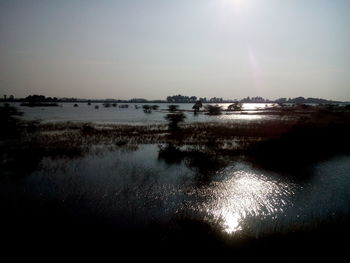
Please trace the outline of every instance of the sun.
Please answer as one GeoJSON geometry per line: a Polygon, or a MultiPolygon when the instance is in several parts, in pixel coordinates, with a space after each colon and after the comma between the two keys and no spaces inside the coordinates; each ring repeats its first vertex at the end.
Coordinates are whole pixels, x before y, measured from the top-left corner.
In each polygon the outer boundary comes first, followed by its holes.
{"type": "Polygon", "coordinates": [[[245,0],[221,0],[223,5],[226,6],[232,6],[237,8],[241,6],[242,6],[242,5],[244,1],[245,0]]]}
{"type": "Polygon", "coordinates": [[[243,0],[229,0],[231,1],[233,5],[238,7],[242,4],[243,0]]]}
{"type": "Polygon", "coordinates": [[[213,3],[221,9],[226,11],[224,12],[233,12],[231,11],[238,12],[245,12],[249,10],[250,10],[257,5],[258,1],[259,0],[213,0],[213,3]]]}

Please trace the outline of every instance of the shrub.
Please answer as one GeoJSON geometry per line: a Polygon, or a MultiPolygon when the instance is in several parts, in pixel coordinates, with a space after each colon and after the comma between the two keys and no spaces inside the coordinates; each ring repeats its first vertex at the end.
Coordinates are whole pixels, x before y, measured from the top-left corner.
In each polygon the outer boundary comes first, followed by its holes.
{"type": "Polygon", "coordinates": [[[202,106],[202,104],[200,100],[196,101],[197,102],[193,105],[192,109],[194,109],[194,113],[196,114],[202,106]]]}
{"type": "Polygon", "coordinates": [[[152,109],[151,106],[147,105],[143,105],[143,107],[142,105],[144,113],[152,113],[152,109]]]}
{"type": "Polygon", "coordinates": [[[175,113],[167,114],[165,117],[165,118],[169,123],[168,122],[169,128],[170,130],[174,130],[178,129],[178,125],[180,122],[184,122],[184,121],[186,117],[184,113],[180,112],[179,113],[175,113]]]}
{"type": "Polygon", "coordinates": [[[205,109],[208,113],[208,115],[221,115],[222,111],[222,107],[218,105],[209,105],[211,104],[207,105],[206,104],[205,109]]]}
{"type": "Polygon", "coordinates": [[[228,106],[228,110],[231,111],[241,111],[242,109],[242,103],[237,102],[235,103],[234,103],[228,106]]]}
{"type": "Polygon", "coordinates": [[[177,105],[170,105],[169,104],[168,109],[170,112],[174,112],[177,111],[179,106],[177,105]]]}

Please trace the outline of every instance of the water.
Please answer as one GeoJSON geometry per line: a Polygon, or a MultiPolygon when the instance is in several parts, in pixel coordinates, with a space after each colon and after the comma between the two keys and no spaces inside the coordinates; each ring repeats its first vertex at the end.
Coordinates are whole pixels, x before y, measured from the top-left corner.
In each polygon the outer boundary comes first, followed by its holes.
{"type": "MultiPolygon", "coordinates": [[[[142,107],[145,104],[126,103],[120,103],[115,107],[105,107],[99,103],[93,103],[91,106],[86,103],[78,103],[79,107],[73,107],[74,103],[60,103],[58,107],[26,107],[20,106],[20,103],[13,103],[13,105],[19,108],[24,114],[22,119],[29,120],[39,120],[43,122],[58,122],[62,121],[85,122],[123,124],[143,125],[158,124],[165,124],[164,116],[168,113],[167,109],[169,104],[165,103],[161,104],[148,104],[151,105],[159,105],[159,109],[154,111],[150,114],[144,113],[142,107]],[[124,105],[126,104],[130,107],[126,108],[119,108],[118,105],[124,105]],[[99,105],[99,109],[94,109],[95,105],[99,105]],[[139,109],[135,109],[135,105],[139,105],[139,109]]],[[[247,103],[243,105],[243,111],[234,113],[224,113],[218,116],[209,116],[201,113],[195,116],[192,112],[185,112],[186,118],[185,123],[201,122],[223,122],[259,120],[268,119],[273,119],[278,117],[271,115],[259,115],[257,110],[273,105],[271,104],[261,104],[247,103]]],[[[193,103],[189,103],[187,104],[177,104],[181,110],[192,110],[193,103]]],[[[220,104],[225,110],[230,103],[220,104]]]]}
{"type": "Polygon", "coordinates": [[[350,156],[342,156],[318,164],[312,170],[311,180],[301,183],[281,175],[260,169],[241,159],[232,160],[225,166],[206,174],[206,180],[203,180],[203,174],[184,161],[170,164],[158,158],[158,145],[142,145],[136,150],[119,150],[87,155],[76,159],[55,159],[45,158],[42,162],[40,168],[30,176],[23,179],[21,187],[27,193],[74,206],[77,213],[84,208],[91,214],[106,218],[123,228],[132,228],[145,226],[151,222],[168,222],[176,216],[186,215],[191,218],[203,220],[221,228],[223,233],[231,235],[243,231],[251,235],[257,236],[261,234],[287,231],[295,225],[302,226],[325,220],[343,213],[349,214],[350,210],[350,156]]]}
{"type": "MultiPolygon", "coordinates": [[[[169,162],[158,156],[158,145],[139,145],[137,150],[125,148],[111,151],[104,148],[97,152],[92,151],[83,157],[69,158],[43,158],[37,169],[28,176],[12,181],[1,181],[0,193],[10,200],[4,205],[12,205],[16,213],[28,203],[33,202],[35,211],[37,205],[48,201],[58,204],[84,220],[90,218],[99,218],[123,229],[142,229],[155,222],[167,225],[175,219],[183,217],[200,220],[219,228],[224,236],[234,236],[241,233],[256,237],[264,234],[290,232],[297,228],[309,228],[323,222],[350,215],[350,156],[339,156],[314,165],[308,172],[307,179],[300,182],[284,175],[262,169],[240,157],[236,157],[221,165],[214,165],[208,172],[185,159],[177,162],[169,162]]],[[[24,114],[23,118],[27,120],[40,120],[44,122],[70,121],[83,122],[134,124],[164,124],[167,104],[159,104],[160,109],[150,114],[145,114],[142,109],[136,109],[133,104],[129,104],[129,108],[106,108],[101,105],[98,111],[84,103],[75,108],[71,102],[58,107],[21,107],[17,105],[24,114]]],[[[274,116],[258,114],[259,107],[265,108],[265,104],[245,104],[243,113],[225,114],[218,116],[196,115],[186,111],[186,122],[236,122],[273,119],[274,116]]],[[[193,104],[179,104],[181,110],[190,110],[193,104]]],[[[32,211],[30,206],[24,213],[32,211]]]]}

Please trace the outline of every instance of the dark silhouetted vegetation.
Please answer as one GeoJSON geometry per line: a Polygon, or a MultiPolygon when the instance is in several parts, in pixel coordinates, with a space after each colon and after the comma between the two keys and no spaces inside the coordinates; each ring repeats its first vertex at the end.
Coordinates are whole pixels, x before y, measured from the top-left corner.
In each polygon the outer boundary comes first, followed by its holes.
{"type": "Polygon", "coordinates": [[[228,106],[227,110],[230,111],[241,111],[243,106],[242,103],[237,102],[235,103],[234,103],[228,106]]]}
{"type": "Polygon", "coordinates": [[[180,105],[168,105],[168,111],[170,112],[174,112],[178,110],[179,106],[180,105]]]}
{"type": "Polygon", "coordinates": [[[56,107],[60,105],[56,103],[52,103],[38,102],[30,102],[28,103],[23,103],[19,104],[22,106],[31,107],[56,107]]]}
{"type": "Polygon", "coordinates": [[[0,106],[0,121],[1,125],[0,134],[1,138],[14,137],[16,137],[21,131],[19,125],[20,125],[20,121],[17,117],[21,116],[24,114],[18,110],[14,107],[13,107],[8,104],[3,105],[5,106],[0,106]]]}
{"type": "Polygon", "coordinates": [[[208,115],[221,115],[222,113],[222,107],[218,105],[213,105],[207,104],[209,105],[205,105],[204,107],[207,112],[208,115]]]}
{"type": "Polygon", "coordinates": [[[350,134],[350,123],[326,123],[313,121],[309,123],[301,123],[291,128],[289,132],[279,137],[259,142],[252,148],[252,154],[255,158],[255,161],[272,170],[287,172],[294,172],[295,175],[304,176],[300,172],[303,168],[309,166],[313,163],[330,157],[336,153],[341,154],[350,154],[350,140],[347,135],[350,134]]]}
{"type": "Polygon", "coordinates": [[[170,103],[194,103],[197,99],[197,97],[195,96],[185,96],[179,95],[175,95],[173,96],[168,96],[167,98],[167,102],[170,103]]]}
{"type": "Polygon", "coordinates": [[[144,113],[152,113],[152,109],[150,105],[144,105],[142,106],[143,108],[144,113]]]}
{"type": "Polygon", "coordinates": [[[29,102],[56,102],[59,100],[55,97],[53,98],[49,97],[45,97],[44,95],[29,95],[31,96],[27,96],[24,100],[24,101],[29,102]]]}
{"type": "Polygon", "coordinates": [[[201,108],[203,107],[202,102],[200,100],[196,101],[196,102],[192,107],[193,111],[194,109],[194,114],[198,114],[197,113],[200,109],[201,108]]]}
{"type": "Polygon", "coordinates": [[[57,98],[46,97],[42,95],[30,95],[23,100],[25,101],[21,103],[21,106],[36,107],[45,107],[56,106],[60,106],[56,103],[59,101],[57,98]]]}
{"type": "Polygon", "coordinates": [[[183,112],[179,112],[177,113],[171,113],[166,115],[165,118],[168,122],[169,129],[172,130],[177,130],[178,128],[179,123],[184,122],[184,121],[186,118],[185,114],[183,112]]]}
{"type": "MultiPolygon", "coordinates": [[[[158,110],[159,106],[157,105],[143,105],[142,108],[143,106],[143,111],[146,113],[152,113],[153,110],[158,110]]],[[[136,110],[138,107],[136,104],[135,106],[136,110]]]]}

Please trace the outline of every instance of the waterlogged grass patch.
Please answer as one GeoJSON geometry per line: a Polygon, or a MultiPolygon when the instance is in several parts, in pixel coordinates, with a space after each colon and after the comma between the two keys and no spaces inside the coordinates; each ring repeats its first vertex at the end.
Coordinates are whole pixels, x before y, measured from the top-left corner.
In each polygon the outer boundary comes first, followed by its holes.
{"type": "MultiPolygon", "coordinates": [[[[190,124],[177,122],[175,128],[169,129],[168,125],[120,125],[70,122],[54,123],[27,122],[18,120],[13,117],[18,112],[7,108],[2,109],[2,118],[15,133],[8,137],[9,132],[4,132],[2,138],[1,151],[3,158],[2,167],[13,167],[23,162],[27,155],[36,161],[45,156],[56,157],[65,156],[71,158],[75,158],[94,151],[94,146],[105,147],[106,150],[134,148],[141,144],[157,144],[172,145],[177,148],[185,145],[193,147],[192,154],[209,156],[208,163],[216,156],[230,156],[245,155],[255,163],[265,166],[270,169],[298,169],[308,164],[337,153],[349,153],[350,145],[348,134],[350,134],[350,112],[344,110],[340,111],[311,108],[303,109],[299,108],[288,109],[300,117],[253,121],[238,123],[229,122],[225,123],[194,123],[190,124]],[[307,116],[300,119],[301,113],[307,116]]],[[[178,156],[176,151],[167,154],[176,160],[178,156]]],[[[271,110],[282,112],[287,109],[283,108],[271,110]]],[[[36,165],[30,165],[30,170],[34,169],[36,165]]],[[[191,161],[194,165],[196,165],[196,161],[191,161]]]]}

